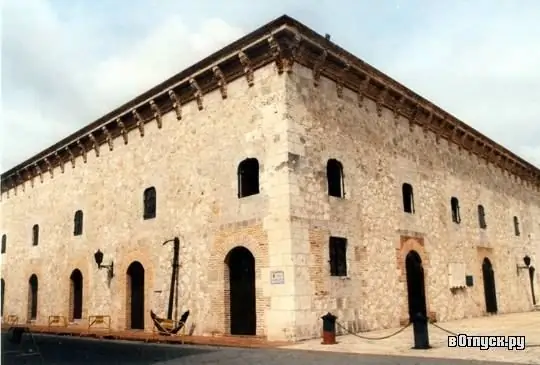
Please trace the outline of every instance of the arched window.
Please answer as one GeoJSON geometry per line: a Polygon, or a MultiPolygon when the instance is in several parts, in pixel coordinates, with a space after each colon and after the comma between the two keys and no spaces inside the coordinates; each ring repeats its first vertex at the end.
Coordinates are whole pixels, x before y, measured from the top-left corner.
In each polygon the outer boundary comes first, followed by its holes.
{"type": "Polygon", "coordinates": [[[247,197],[253,195],[259,194],[260,190],[259,185],[259,164],[257,158],[248,158],[239,163],[237,172],[238,178],[238,197],[240,198],[247,197]]]}
{"type": "Polygon", "coordinates": [[[415,213],[414,204],[414,198],[413,189],[412,185],[408,183],[404,183],[402,186],[403,208],[406,213],[414,214],[415,213]]]}
{"type": "Polygon", "coordinates": [[[144,201],[143,203],[144,205],[143,219],[151,219],[156,217],[156,190],[154,187],[150,187],[144,190],[144,201]]]}
{"type": "Polygon", "coordinates": [[[486,229],[487,226],[485,216],[485,210],[483,206],[484,205],[478,205],[478,211],[479,227],[482,229],[486,229]]]}
{"type": "Polygon", "coordinates": [[[343,167],[342,163],[335,159],[329,159],[327,163],[327,175],[328,191],[328,195],[333,197],[344,198],[344,180],[343,167]]]}
{"type": "Polygon", "coordinates": [[[75,212],[74,219],[74,234],[75,236],[82,235],[83,229],[83,214],[82,210],[78,210],[75,212]]]}
{"type": "Polygon", "coordinates": [[[459,224],[461,221],[460,215],[459,202],[457,198],[452,196],[451,201],[451,202],[452,222],[459,224]]]}
{"type": "Polygon", "coordinates": [[[33,226],[32,233],[32,244],[33,246],[37,246],[39,242],[39,226],[40,225],[36,224],[33,226]]]}

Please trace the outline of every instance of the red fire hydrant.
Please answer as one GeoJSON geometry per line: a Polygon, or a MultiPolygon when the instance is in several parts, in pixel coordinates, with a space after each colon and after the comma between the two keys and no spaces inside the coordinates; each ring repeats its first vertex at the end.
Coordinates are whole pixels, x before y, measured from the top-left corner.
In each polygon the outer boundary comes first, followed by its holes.
{"type": "Polygon", "coordinates": [[[332,314],[328,312],[328,313],[320,318],[323,320],[323,328],[322,345],[331,345],[336,344],[336,321],[337,317],[332,314]]]}

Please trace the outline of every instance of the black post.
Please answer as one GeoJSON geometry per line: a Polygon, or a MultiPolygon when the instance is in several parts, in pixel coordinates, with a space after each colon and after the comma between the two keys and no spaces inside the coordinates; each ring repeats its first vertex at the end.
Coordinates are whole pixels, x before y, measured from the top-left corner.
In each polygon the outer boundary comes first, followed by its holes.
{"type": "Polygon", "coordinates": [[[533,305],[536,305],[536,300],[534,290],[534,278],[535,268],[532,266],[530,266],[529,269],[529,276],[531,289],[533,305]]]}
{"type": "Polygon", "coordinates": [[[414,339],[414,345],[413,349],[428,349],[432,347],[429,344],[428,323],[428,319],[423,313],[417,312],[412,319],[414,339]]]}
{"type": "Polygon", "coordinates": [[[328,312],[328,313],[320,318],[323,320],[323,338],[322,345],[329,345],[336,344],[336,321],[337,317],[328,312]]]}
{"type": "Polygon", "coordinates": [[[169,240],[164,243],[165,244],[172,241],[174,242],[174,250],[172,266],[171,281],[169,297],[168,308],[167,319],[172,320],[173,314],[174,295],[175,287],[175,283],[177,274],[177,270],[179,257],[179,240],[176,236],[173,240],[169,240]]]}

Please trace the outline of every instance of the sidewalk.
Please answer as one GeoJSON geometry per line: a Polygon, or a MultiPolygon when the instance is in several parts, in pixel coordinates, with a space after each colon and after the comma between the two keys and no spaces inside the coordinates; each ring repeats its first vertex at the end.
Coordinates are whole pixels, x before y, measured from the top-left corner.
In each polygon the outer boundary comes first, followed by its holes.
{"type": "MultiPolygon", "coordinates": [[[[180,336],[163,336],[156,333],[140,331],[141,330],[112,331],[96,329],[89,330],[86,328],[51,326],[29,326],[22,324],[18,324],[13,327],[28,327],[32,333],[39,334],[61,335],[105,339],[135,341],[154,343],[185,344],[194,345],[202,345],[228,347],[249,348],[275,348],[290,344],[286,342],[272,342],[268,341],[264,338],[249,336],[192,336],[188,335],[180,336]]],[[[2,332],[7,331],[11,326],[2,323],[2,332]]]]}
{"type": "MultiPolygon", "coordinates": [[[[499,315],[461,320],[435,324],[454,333],[473,335],[525,336],[527,345],[535,346],[521,351],[498,348],[491,348],[487,350],[481,350],[477,348],[451,348],[446,345],[449,334],[431,325],[429,327],[430,344],[432,348],[428,350],[413,350],[414,338],[411,326],[395,336],[381,340],[367,340],[351,335],[338,336],[336,345],[322,345],[320,339],[306,341],[283,347],[289,349],[354,353],[363,354],[375,354],[430,357],[439,358],[509,362],[517,364],[540,364],[540,311],[499,315]]],[[[360,336],[371,337],[382,337],[396,332],[399,328],[359,333],[360,336]]]]}

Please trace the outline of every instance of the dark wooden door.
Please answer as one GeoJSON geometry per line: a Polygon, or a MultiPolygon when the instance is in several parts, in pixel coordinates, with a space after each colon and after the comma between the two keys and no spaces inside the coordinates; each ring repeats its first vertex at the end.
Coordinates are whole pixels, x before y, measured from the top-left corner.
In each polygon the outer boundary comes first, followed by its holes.
{"type": "Polygon", "coordinates": [[[416,314],[420,313],[424,316],[427,316],[427,310],[425,290],[424,271],[421,259],[419,255],[416,251],[410,251],[406,257],[406,268],[409,315],[410,319],[412,320],[416,314]]]}
{"type": "Polygon", "coordinates": [[[128,272],[130,284],[130,329],[144,329],[144,293],[145,289],[144,280],[145,275],[143,266],[139,262],[135,262],[130,265],[128,272]]]}
{"type": "Polygon", "coordinates": [[[243,247],[239,247],[232,250],[229,255],[228,266],[229,264],[230,298],[230,332],[234,335],[256,335],[256,311],[255,278],[255,261],[253,256],[249,250],[243,247]]]}
{"type": "Polygon", "coordinates": [[[494,271],[491,263],[489,259],[485,258],[483,262],[482,268],[484,289],[486,308],[486,313],[497,313],[498,309],[496,293],[496,289],[494,271]]]}

